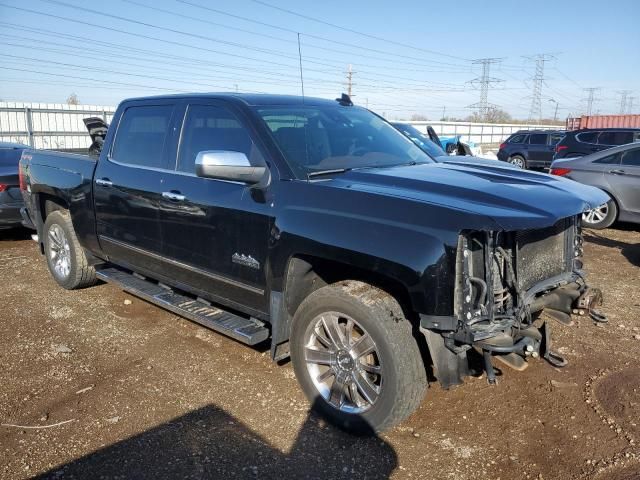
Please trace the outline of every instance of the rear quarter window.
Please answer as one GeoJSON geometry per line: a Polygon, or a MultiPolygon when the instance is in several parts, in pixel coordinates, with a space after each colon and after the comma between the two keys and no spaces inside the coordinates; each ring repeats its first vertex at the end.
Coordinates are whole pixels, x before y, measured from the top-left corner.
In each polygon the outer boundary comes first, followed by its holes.
{"type": "Polygon", "coordinates": [[[582,143],[591,143],[595,144],[597,140],[599,132],[597,131],[594,131],[590,132],[584,132],[577,135],[576,136],[576,140],[577,140],[582,143]]]}
{"type": "Polygon", "coordinates": [[[549,144],[551,145],[555,145],[559,143],[564,137],[566,135],[562,134],[551,134],[549,144]]]}
{"type": "Polygon", "coordinates": [[[511,137],[508,141],[508,143],[524,143],[524,142],[526,135],[522,134],[521,134],[511,137]]]}
{"type": "Polygon", "coordinates": [[[594,163],[599,164],[618,164],[619,162],[619,155],[617,154],[611,154],[596,160],[592,162],[594,163]]]}

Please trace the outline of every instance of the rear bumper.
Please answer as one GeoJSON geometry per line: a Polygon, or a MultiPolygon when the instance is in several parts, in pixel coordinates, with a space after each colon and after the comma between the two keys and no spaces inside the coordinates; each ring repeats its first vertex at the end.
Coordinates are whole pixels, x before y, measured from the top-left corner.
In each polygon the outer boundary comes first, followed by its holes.
{"type": "Polygon", "coordinates": [[[496,155],[498,159],[499,160],[503,161],[507,161],[509,157],[509,156],[505,151],[501,150],[499,150],[496,155]]]}

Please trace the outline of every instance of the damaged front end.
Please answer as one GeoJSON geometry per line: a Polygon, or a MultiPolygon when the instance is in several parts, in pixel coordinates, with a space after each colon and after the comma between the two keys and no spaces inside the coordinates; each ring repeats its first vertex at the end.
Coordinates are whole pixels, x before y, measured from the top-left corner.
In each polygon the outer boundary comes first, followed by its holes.
{"type": "Polygon", "coordinates": [[[566,365],[566,361],[551,349],[549,320],[565,326],[572,324],[571,314],[590,315],[595,321],[607,321],[595,308],[602,303],[601,291],[587,287],[582,271],[582,238],[579,225],[580,216],[564,218],[551,227],[521,231],[465,232],[459,236],[456,257],[454,315],[450,317],[421,316],[421,330],[426,337],[438,380],[445,387],[462,383],[463,377],[469,374],[467,352],[472,348],[482,355],[488,383],[496,383],[492,361],[495,357],[516,370],[527,368],[527,359],[542,357],[558,368],[566,365]]]}

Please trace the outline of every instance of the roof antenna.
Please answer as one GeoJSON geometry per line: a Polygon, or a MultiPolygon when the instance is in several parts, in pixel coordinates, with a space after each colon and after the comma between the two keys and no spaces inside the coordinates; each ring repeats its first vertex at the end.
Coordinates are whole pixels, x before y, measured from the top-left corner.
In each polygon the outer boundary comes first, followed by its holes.
{"type": "Polygon", "coordinates": [[[298,48],[299,56],[299,62],[300,78],[301,82],[302,100],[303,105],[304,103],[304,83],[303,76],[302,61],[301,50],[300,33],[297,33],[298,48]]]}

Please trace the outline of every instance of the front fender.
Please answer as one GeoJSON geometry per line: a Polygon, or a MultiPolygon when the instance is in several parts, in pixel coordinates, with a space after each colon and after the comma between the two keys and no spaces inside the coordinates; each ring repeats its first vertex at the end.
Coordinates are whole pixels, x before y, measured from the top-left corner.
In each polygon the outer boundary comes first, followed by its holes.
{"type": "Polygon", "coordinates": [[[453,308],[453,294],[455,271],[455,255],[457,244],[458,232],[426,228],[386,218],[374,209],[369,216],[351,210],[304,206],[286,206],[277,216],[274,228],[276,232],[269,255],[272,272],[272,290],[283,291],[289,260],[296,255],[310,256],[333,261],[389,278],[403,285],[410,297],[414,311],[431,315],[451,315],[453,308]]]}

